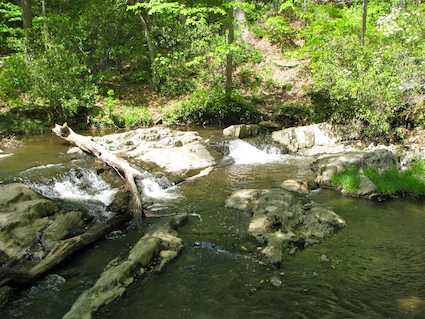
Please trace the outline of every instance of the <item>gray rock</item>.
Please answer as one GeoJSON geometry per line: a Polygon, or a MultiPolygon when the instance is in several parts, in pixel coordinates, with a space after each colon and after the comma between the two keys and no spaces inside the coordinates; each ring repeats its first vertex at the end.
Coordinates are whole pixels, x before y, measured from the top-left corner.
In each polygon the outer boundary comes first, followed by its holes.
{"type": "Polygon", "coordinates": [[[329,262],[330,260],[328,256],[324,254],[323,253],[320,257],[320,261],[323,262],[329,262]]]}
{"type": "Polygon", "coordinates": [[[345,221],[332,211],[291,192],[279,189],[265,190],[259,190],[249,189],[234,192],[226,201],[226,206],[242,210],[250,211],[253,213],[250,223],[248,227],[248,231],[259,243],[265,245],[260,250],[261,254],[272,264],[276,265],[280,265],[285,251],[297,246],[302,246],[306,247],[320,242],[332,235],[345,226],[345,221]]]}
{"type": "Polygon", "coordinates": [[[281,184],[281,188],[293,192],[301,193],[305,194],[309,192],[309,187],[308,182],[289,179],[290,180],[286,180],[281,184]]]}
{"type": "Polygon", "coordinates": [[[359,188],[356,193],[356,195],[361,196],[368,196],[373,194],[377,192],[377,187],[367,176],[361,175],[360,177],[360,181],[359,188]]]}
{"type": "Polygon", "coordinates": [[[47,227],[51,222],[50,216],[52,216],[59,212],[58,207],[51,201],[37,194],[23,184],[10,184],[0,186],[0,251],[11,259],[16,260],[20,259],[31,250],[33,244],[40,235],[41,231],[47,227]]]}
{"type": "Polygon", "coordinates": [[[270,283],[274,286],[278,288],[282,286],[282,280],[275,276],[274,276],[270,279],[270,283]]]}
{"type": "Polygon", "coordinates": [[[201,170],[215,165],[215,159],[207,148],[202,138],[195,132],[181,132],[162,127],[152,127],[154,128],[140,129],[127,132],[99,137],[95,138],[96,142],[101,144],[110,151],[120,155],[126,157],[151,165],[155,166],[170,174],[184,178],[198,174],[201,170]]]}
{"type": "Polygon", "coordinates": [[[336,173],[341,172],[349,168],[354,166],[362,168],[373,167],[381,170],[396,167],[398,163],[398,159],[396,155],[390,151],[385,149],[376,149],[378,150],[366,151],[359,151],[323,156],[318,159],[312,164],[312,169],[317,173],[316,182],[320,185],[330,187],[332,178],[336,173]]]}
{"type": "MultiPolygon", "coordinates": [[[[7,273],[11,264],[20,269],[23,275],[18,275],[17,281],[21,280],[25,283],[47,271],[72,254],[90,244],[96,240],[103,237],[114,224],[93,223],[93,219],[86,212],[76,211],[62,211],[53,201],[38,194],[23,184],[14,184],[0,185],[0,267],[5,267],[7,273]]],[[[10,280],[14,282],[15,278],[13,272],[10,277],[3,278],[6,283],[10,280]]],[[[126,217],[121,219],[125,221],[126,217]]]]}
{"type": "MultiPolygon", "coordinates": [[[[357,134],[353,133],[353,130],[340,126],[336,126],[324,123],[305,126],[288,128],[278,131],[273,132],[272,135],[273,140],[283,145],[291,152],[297,152],[301,150],[319,146],[333,146],[340,142],[353,139],[358,138],[357,134]]],[[[321,152],[326,152],[326,150],[322,148],[321,152]]]]}
{"type": "Polygon", "coordinates": [[[90,319],[94,313],[102,306],[108,304],[121,296],[135,279],[136,269],[141,276],[145,271],[146,267],[152,265],[155,258],[159,258],[159,263],[156,269],[161,270],[165,265],[178,256],[183,247],[183,243],[181,239],[177,237],[175,229],[183,224],[187,218],[187,215],[179,215],[165,222],[149,232],[138,241],[130,251],[128,257],[123,260],[113,259],[96,282],[94,286],[83,292],[73,305],[69,312],[62,318],[67,319],[90,319]]]}
{"type": "Polygon", "coordinates": [[[241,124],[239,125],[233,125],[228,127],[223,130],[223,135],[227,137],[243,138],[252,137],[259,135],[260,131],[260,127],[258,125],[252,124],[241,124]]]}

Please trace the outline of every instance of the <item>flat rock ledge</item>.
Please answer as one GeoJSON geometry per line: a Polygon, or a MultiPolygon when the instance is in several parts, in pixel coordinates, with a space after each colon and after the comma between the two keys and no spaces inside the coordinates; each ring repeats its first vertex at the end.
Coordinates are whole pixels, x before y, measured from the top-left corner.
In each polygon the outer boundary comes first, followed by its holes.
{"type": "Polygon", "coordinates": [[[345,226],[345,221],[333,211],[327,208],[313,202],[306,197],[283,189],[244,189],[234,192],[226,201],[226,207],[234,208],[252,213],[252,217],[249,226],[248,231],[262,246],[261,253],[269,263],[279,267],[285,255],[292,254],[298,249],[302,249],[311,245],[319,243],[334,234],[345,226]]]}
{"type": "Polygon", "coordinates": [[[342,126],[337,126],[326,123],[320,123],[306,126],[286,128],[272,133],[272,139],[285,147],[291,153],[297,153],[301,155],[312,156],[325,153],[335,153],[347,150],[353,150],[353,145],[346,146],[345,142],[358,139],[358,134],[353,133],[353,130],[342,126]]]}
{"type": "Polygon", "coordinates": [[[163,127],[154,127],[145,129],[143,128],[123,133],[108,135],[101,137],[95,137],[94,140],[110,151],[120,156],[135,160],[159,169],[164,173],[183,178],[187,178],[196,175],[201,171],[215,165],[215,159],[207,148],[205,141],[201,138],[197,132],[185,131],[178,131],[163,127]]]}
{"type": "Polygon", "coordinates": [[[262,130],[262,129],[259,125],[253,124],[240,124],[238,125],[232,125],[228,127],[223,130],[223,136],[228,137],[240,138],[241,139],[243,138],[254,137],[260,134],[262,130]]]}
{"type": "Polygon", "coordinates": [[[101,307],[108,304],[122,295],[130,284],[134,281],[136,277],[143,275],[148,267],[154,267],[155,270],[160,270],[178,255],[183,248],[183,243],[181,239],[177,237],[176,229],[184,224],[187,219],[187,214],[177,215],[161,224],[146,234],[138,241],[130,251],[128,257],[123,260],[113,259],[100,276],[95,285],[81,294],[67,314],[62,318],[67,319],[91,319],[93,314],[101,307]]]}
{"type": "Polygon", "coordinates": [[[105,223],[96,222],[86,211],[64,211],[53,201],[38,194],[23,184],[15,183],[0,186],[0,287],[9,284],[27,284],[39,277],[61,262],[67,257],[86,246],[102,238],[116,226],[127,221],[132,217],[128,214],[117,214],[105,223]]]}

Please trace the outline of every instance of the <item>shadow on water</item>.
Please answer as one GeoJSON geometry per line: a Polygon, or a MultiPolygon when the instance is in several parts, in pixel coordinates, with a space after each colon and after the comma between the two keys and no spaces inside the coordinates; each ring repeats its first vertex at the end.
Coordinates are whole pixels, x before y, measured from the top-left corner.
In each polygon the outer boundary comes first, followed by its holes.
{"type": "MultiPolygon", "coordinates": [[[[208,176],[179,187],[180,197],[161,205],[161,212],[180,212],[199,213],[203,219],[192,218],[179,232],[185,243],[185,248],[181,256],[160,274],[151,274],[132,284],[123,297],[102,309],[94,318],[150,318],[154,319],[183,318],[205,319],[224,318],[425,318],[424,306],[421,302],[425,299],[425,201],[410,200],[381,203],[343,197],[331,191],[314,192],[310,196],[316,201],[327,205],[346,220],[347,227],[326,242],[287,257],[281,269],[272,269],[260,263],[246,233],[249,218],[248,214],[224,207],[224,201],[234,190],[245,188],[263,188],[278,187],[285,178],[302,177],[308,174],[306,162],[294,158],[257,165],[232,165],[218,168],[208,176]],[[282,281],[282,286],[276,287],[269,282],[274,275],[282,281]]],[[[118,256],[124,256],[142,234],[131,226],[111,234],[104,240],[72,257],[63,265],[28,289],[22,292],[0,312],[2,318],[62,318],[81,292],[91,286],[110,260],[118,256]]],[[[61,163],[62,159],[49,155],[45,161],[30,159],[38,165],[61,163]]],[[[16,165],[7,172],[20,171],[36,165],[16,165]]],[[[52,144],[51,152],[57,154],[64,151],[63,147],[52,144]]]]}

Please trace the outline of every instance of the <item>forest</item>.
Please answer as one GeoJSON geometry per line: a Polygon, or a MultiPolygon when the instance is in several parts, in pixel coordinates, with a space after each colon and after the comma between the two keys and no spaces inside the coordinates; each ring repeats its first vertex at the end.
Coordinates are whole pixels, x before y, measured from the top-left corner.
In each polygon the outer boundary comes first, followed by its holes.
{"type": "Polygon", "coordinates": [[[90,1],[27,1],[21,6],[18,0],[1,3],[1,70],[0,76],[1,122],[0,129],[4,134],[40,131],[59,121],[67,121],[82,127],[123,127],[149,126],[160,121],[169,124],[198,125],[218,125],[269,120],[288,126],[314,123],[329,120],[339,123],[360,125],[363,135],[373,138],[400,139],[409,131],[423,125],[424,41],[424,4],[420,1],[369,1],[366,8],[364,25],[362,21],[362,1],[246,1],[242,3],[227,1],[90,1]],[[297,80],[293,82],[290,74],[270,76],[277,69],[298,67],[297,80]],[[244,11],[244,21],[237,20],[233,12],[244,11]],[[261,39],[266,39],[271,47],[262,46],[261,39]],[[245,38],[246,31],[255,38],[245,38]],[[267,55],[281,55],[271,58],[267,55]]]}
{"type": "Polygon", "coordinates": [[[425,318],[425,204],[425,0],[0,0],[0,318],[90,319],[95,318],[210,319],[217,318],[425,318]]]}

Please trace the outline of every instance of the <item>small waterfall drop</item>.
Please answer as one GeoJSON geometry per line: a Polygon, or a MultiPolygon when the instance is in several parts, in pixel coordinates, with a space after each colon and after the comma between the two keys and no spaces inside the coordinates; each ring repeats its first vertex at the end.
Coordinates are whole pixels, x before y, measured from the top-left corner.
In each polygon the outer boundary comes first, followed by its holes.
{"type": "Polygon", "coordinates": [[[245,141],[238,139],[229,142],[229,156],[233,158],[234,164],[239,165],[262,164],[280,161],[285,161],[288,156],[281,154],[280,149],[270,145],[264,149],[260,149],[245,141]]]}
{"type": "Polygon", "coordinates": [[[52,179],[46,183],[34,183],[32,186],[43,195],[50,198],[56,198],[70,201],[81,202],[97,202],[106,206],[112,203],[114,196],[118,190],[113,188],[107,183],[97,174],[94,171],[85,169],[78,170],[72,169],[68,173],[52,179]]]}

